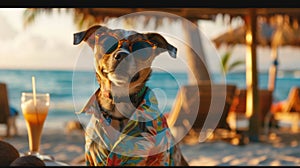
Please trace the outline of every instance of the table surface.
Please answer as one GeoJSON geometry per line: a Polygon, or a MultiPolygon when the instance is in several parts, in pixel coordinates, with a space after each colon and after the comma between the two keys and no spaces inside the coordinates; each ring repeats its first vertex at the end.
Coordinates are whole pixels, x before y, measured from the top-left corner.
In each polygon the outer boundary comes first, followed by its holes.
{"type": "MultiPolygon", "coordinates": [[[[54,157],[50,155],[47,155],[39,154],[37,157],[41,159],[45,164],[47,166],[69,166],[68,164],[63,162],[57,161],[56,161],[54,157]]],[[[24,156],[28,154],[22,153],[20,151],[20,156],[24,156]]]]}
{"type": "Polygon", "coordinates": [[[46,166],[70,166],[67,164],[62,162],[56,161],[45,160],[44,162],[46,166]]]}

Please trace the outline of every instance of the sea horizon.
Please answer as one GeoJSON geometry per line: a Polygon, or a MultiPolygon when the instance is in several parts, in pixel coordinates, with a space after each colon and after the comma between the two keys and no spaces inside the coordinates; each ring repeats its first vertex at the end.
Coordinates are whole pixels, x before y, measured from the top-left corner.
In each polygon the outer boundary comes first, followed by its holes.
{"type": "MultiPolygon", "coordinates": [[[[20,97],[22,91],[30,92],[32,91],[31,80],[31,76],[35,76],[36,80],[37,92],[49,92],[51,102],[49,112],[47,119],[51,124],[51,121],[60,121],[64,122],[70,120],[74,120],[78,119],[75,112],[80,110],[98,87],[94,72],[89,70],[66,70],[56,69],[52,70],[46,69],[0,69],[0,82],[3,82],[7,84],[10,105],[16,108],[20,112],[19,119],[23,121],[20,105],[20,97]]],[[[189,84],[188,79],[188,74],[185,72],[162,72],[154,70],[147,84],[151,88],[155,90],[160,103],[160,109],[165,113],[171,110],[180,86],[189,84]]],[[[279,70],[274,95],[274,102],[281,101],[287,98],[290,89],[294,86],[300,86],[300,70],[279,70]]],[[[226,84],[235,84],[239,90],[246,87],[245,76],[247,74],[243,71],[237,71],[226,74],[226,84]]],[[[266,89],[268,81],[268,72],[259,72],[259,79],[258,84],[260,89],[266,89]]],[[[218,80],[220,74],[213,73],[213,80],[218,80]]]]}

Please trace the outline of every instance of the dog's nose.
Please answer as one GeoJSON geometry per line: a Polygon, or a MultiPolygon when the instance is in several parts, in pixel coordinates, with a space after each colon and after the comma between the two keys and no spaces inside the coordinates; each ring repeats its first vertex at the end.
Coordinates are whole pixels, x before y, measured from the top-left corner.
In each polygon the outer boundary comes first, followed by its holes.
{"type": "Polygon", "coordinates": [[[119,61],[120,60],[121,60],[127,56],[128,56],[128,53],[126,52],[118,52],[115,56],[114,58],[119,61]]]}

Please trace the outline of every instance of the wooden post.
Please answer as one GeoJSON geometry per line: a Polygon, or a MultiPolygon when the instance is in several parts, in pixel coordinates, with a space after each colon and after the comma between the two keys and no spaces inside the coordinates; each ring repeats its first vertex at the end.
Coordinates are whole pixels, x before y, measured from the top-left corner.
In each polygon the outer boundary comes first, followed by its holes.
{"type": "Polygon", "coordinates": [[[272,64],[269,69],[269,74],[268,89],[272,91],[274,91],[276,86],[277,69],[278,63],[278,50],[277,46],[273,45],[272,46],[271,56],[273,61],[272,64]]]}
{"type": "Polygon", "coordinates": [[[252,8],[250,9],[249,9],[248,13],[245,17],[246,28],[246,87],[247,91],[246,98],[247,102],[246,103],[246,114],[249,119],[249,140],[253,142],[255,142],[259,141],[259,130],[260,126],[259,103],[257,75],[258,75],[257,68],[257,60],[256,47],[257,41],[256,37],[257,29],[256,31],[257,25],[256,10],[252,8]]]}
{"type": "Polygon", "coordinates": [[[201,40],[201,36],[198,28],[196,25],[192,26],[189,22],[183,20],[182,24],[184,33],[186,40],[190,46],[187,46],[186,51],[188,64],[192,74],[189,74],[189,83],[191,84],[195,84],[200,83],[205,80],[210,80],[208,70],[209,72],[206,62],[203,48],[201,40]],[[193,74],[195,77],[194,79],[192,76],[193,74]]]}

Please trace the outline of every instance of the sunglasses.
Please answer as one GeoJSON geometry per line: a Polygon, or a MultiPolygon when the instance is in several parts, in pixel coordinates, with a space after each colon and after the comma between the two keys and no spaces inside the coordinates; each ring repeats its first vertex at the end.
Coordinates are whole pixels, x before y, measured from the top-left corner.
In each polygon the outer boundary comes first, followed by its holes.
{"type": "Polygon", "coordinates": [[[152,49],[157,47],[156,46],[153,42],[152,42],[148,40],[139,40],[131,41],[124,39],[119,40],[117,37],[110,35],[100,35],[102,36],[98,36],[98,43],[101,50],[102,51],[106,54],[110,54],[115,51],[122,46],[125,41],[128,45],[129,51],[135,55],[142,58],[142,59],[146,59],[150,57],[152,54],[152,49]]]}

